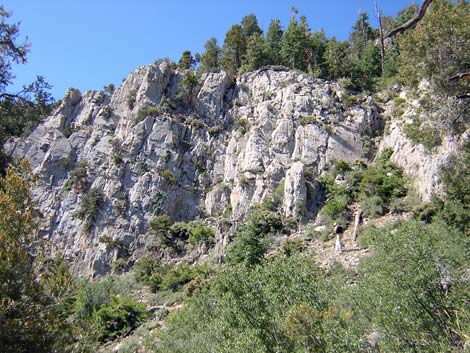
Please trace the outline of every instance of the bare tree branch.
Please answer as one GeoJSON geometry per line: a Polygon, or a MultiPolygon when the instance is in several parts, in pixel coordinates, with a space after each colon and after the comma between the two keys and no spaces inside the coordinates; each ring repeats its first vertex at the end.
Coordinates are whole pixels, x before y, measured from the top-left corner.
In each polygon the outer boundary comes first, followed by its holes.
{"type": "Polygon", "coordinates": [[[470,71],[466,72],[462,72],[457,74],[453,76],[448,78],[448,82],[460,80],[461,79],[470,80],[470,71]]]}
{"type": "Polygon", "coordinates": [[[13,100],[18,100],[32,107],[36,106],[35,105],[34,103],[24,97],[19,94],[16,94],[6,93],[5,92],[0,94],[0,101],[6,98],[9,98],[13,100]]]}
{"type": "Polygon", "coordinates": [[[395,35],[415,26],[424,16],[426,12],[427,9],[432,2],[434,0],[424,0],[423,3],[416,16],[402,25],[394,29],[390,32],[387,34],[386,38],[390,38],[395,35]]]}

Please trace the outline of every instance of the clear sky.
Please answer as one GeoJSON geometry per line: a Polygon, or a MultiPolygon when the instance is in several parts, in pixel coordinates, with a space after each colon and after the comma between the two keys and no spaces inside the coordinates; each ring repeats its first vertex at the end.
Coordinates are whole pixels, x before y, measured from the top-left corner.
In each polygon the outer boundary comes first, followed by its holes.
{"type": "MultiPolygon", "coordinates": [[[[284,28],[289,22],[291,7],[295,6],[301,15],[305,15],[312,30],[324,29],[328,37],[335,36],[342,40],[346,39],[360,11],[364,10],[369,13],[372,23],[376,23],[373,0],[237,0],[233,1],[213,0],[195,0],[189,1],[167,0],[3,0],[4,9],[13,12],[11,21],[20,22],[21,36],[27,36],[31,46],[27,64],[15,67],[15,86],[19,87],[34,80],[37,75],[42,75],[54,86],[52,92],[56,98],[61,98],[68,87],[76,87],[83,92],[88,89],[101,89],[105,84],[114,83],[117,87],[129,73],[139,66],[151,63],[160,58],[167,57],[177,62],[183,50],[190,49],[193,53],[202,52],[207,38],[216,37],[220,46],[228,29],[248,13],[255,13],[262,28],[266,31],[272,18],[279,18],[284,28]]],[[[410,0],[377,0],[384,15],[394,16],[397,12],[416,1],[410,0]]]]}

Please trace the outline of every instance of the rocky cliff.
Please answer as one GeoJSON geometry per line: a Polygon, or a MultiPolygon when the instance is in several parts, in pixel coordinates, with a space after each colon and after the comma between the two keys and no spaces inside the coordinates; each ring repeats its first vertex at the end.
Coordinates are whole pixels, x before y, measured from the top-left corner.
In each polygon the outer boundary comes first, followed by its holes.
{"type": "MultiPolygon", "coordinates": [[[[165,60],[155,64],[138,68],[113,92],[69,90],[55,111],[25,139],[10,141],[6,146],[6,153],[30,160],[33,170],[39,177],[34,193],[44,217],[42,235],[49,240],[52,253],[59,252],[72,261],[74,271],[84,276],[109,272],[111,263],[124,250],[127,257],[136,256],[149,240],[149,221],[156,215],[167,214],[174,220],[206,219],[208,223],[222,216],[234,223],[240,221],[253,205],[268,197],[279,184],[283,185],[282,209],[283,215],[305,221],[315,217],[322,200],[322,191],[316,180],[338,160],[372,159],[384,130],[384,116],[380,107],[369,97],[352,96],[335,83],[314,80],[300,73],[278,69],[264,69],[240,75],[235,82],[225,72],[205,74],[198,79],[189,71],[177,72],[165,60]]],[[[420,176],[417,180],[423,197],[427,197],[435,188],[434,172],[427,169],[428,164],[439,166],[446,158],[423,160],[419,154],[411,158],[419,161],[420,176]]],[[[395,127],[379,148],[391,146],[396,149],[395,160],[412,171],[414,165],[407,160],[411,148],[395,127]]],[[[225,232],[218,231],[216,245],[209,253],[213,256],[220,255],[227,241],[225,232]]],[[[206,249],[195,249],[194,257],[208,256],[206,249]]]]}

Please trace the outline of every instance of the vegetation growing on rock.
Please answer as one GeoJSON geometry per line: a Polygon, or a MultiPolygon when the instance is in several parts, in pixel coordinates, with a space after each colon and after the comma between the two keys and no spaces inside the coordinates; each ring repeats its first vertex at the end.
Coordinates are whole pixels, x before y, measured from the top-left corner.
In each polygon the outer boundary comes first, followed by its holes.
{"type": "MultiPolygon", "coordinates": [[[[468,1],[426,0],[432,5],[417,23],[381,47],[381,32],[371,26],[367,13],[360,13],[347,42],[327,37],[323,31],[311,32],[306,18],[294,9],[285,31],[275,18],[265,37],[254,13],[228,29],[222,48],[213,37],[195,60],[190,50],[184,51],[178,65],[165,60],[137,70],[117,91],[109,84],[103,93],[80,94],[70,89],[51,121],[38,126],[31,139],[13,141],[11,147],[32,158],[39,175],[33,177],[25,162],[7,169],[0,182],[0,352],[94,352],[99,351],[204,352],[466,352],[470,347],[469,223],[470,147],[468,135],[469,6],[468,1]],[[381,153],[373,156],[384,127],[382,108],[394,116],[387,129],[404,129],[396,148],[413,141],[428,165],[437,165],[430,188],[442,190],[425,203],[413,196],[413,175],[406,175],[396,156],[398,151],[381,147],[381,153]],[[330,238],[334,221],[345,227],[345,252],[332,254],[330,238]],[[357,214],[363,217],[357,243],[350,238],[357,214]],[[72,273],[85,267],[95,279],[76,278],[72,273]],[[35,206],[38,199],[47,205],[43,221],[35,206]],[[75,222],[71,214],[83,221],[85,233],[71,227],[75,222]],[[450,145],[444,160],[435,151],[450,145]],[[73,110],[74,117],[64,116],[66,110],[73,110]],[[74,170],[65,170],[77,159],[74,170]],[[355,260],[343,267],[348,256],[355,260]],[[73,109],[79,101],[85,109],[73,109]]],[[[7,24],[8,14],[1,8],[0,32],[7,40],[2,43],[0,75],[0,141],[29,132],[51,108],[43,79],[17,96],[6,93],[11,81],[10,62],[24,62],[28,47],[17,43],[18,27],[7,24]]],[[[409,7],[394,18],[383,18],[383,29],[389,32],[413,18],[416,7],[409,7]]]]}

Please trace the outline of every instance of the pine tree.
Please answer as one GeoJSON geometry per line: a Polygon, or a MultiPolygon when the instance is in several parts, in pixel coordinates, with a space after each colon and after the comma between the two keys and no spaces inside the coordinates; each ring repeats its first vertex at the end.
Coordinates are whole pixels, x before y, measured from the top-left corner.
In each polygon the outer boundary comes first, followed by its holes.
{"type": "Polygon", "coordinates": [[[295,11],[293,11],[289,25],[282,37],[280,55],[283,63],[293,69],[306,70],[306,49],[308,45],[308,27],[305,18],[302,16],[300,24],[295,17],[295,11]]]}
{"type": "Polygon", "coordinates": [[[350,72],[351,64],[350,66],[349,46],[348,42],[342,42],[338,41],[334,36],[328,42],[326,46],[324,55],[327,72],[327,78],[331,80],[337,80],[337,79],[350,76],[350,72]]]}
{"type": "Polygon", "coordinates": [[[358,19],[354,25],[349,39],[350,45],[350,61],[352,65],[351,79],[355,87],[360,90],[371,89],[374,79],[381,75],[380,50],[374,43],[374,31],[369,23],[367,13],[361,12],[358,19]]]}
{"type": "Polygon", "coordinates": [[[267,64],[268,62],[268,56],[266,51],[266,47],[264,37],[260,34],[253,34],[248,38],[247,43],[247,49],[244,61],[245,63],[243,66],[243,71],[250,71],[255,70],[267,64]]]}
{"type": "Polygon", "coordinates": [[[179,68],[186,70],[189,69],[193,68],[196,62],[195,61],[192,55],[190,50],[186,50],[182,53],[182,57],[180,59],[178,64],[179,68]]]}
{"type": "Polygon", "coordinates": [[[320,30],[312,33],[309,39],[308,54],[308,73],[314,77],[324,77],[326,73],[324,55],[326,48],[327,39],[324,31],[320,30]]]}
{"type": "Polygon", "coordinates": [[[205,44],[205,52],[200,56],[201,65],[200,70],[203,72],[216,72],[220,70],[220,63],[221,49],[217,43],[217,38],[210,38],[205,44]]]}
{"type": "Polygon", "coordinates": [[[253,35],[261,35],[264,33],[263,32],[259,26],[257,18],[255,14],[251,13],[243,18],[241,22],[242,29],[243,35],[246,39],[253,35]]]}
{"type": "Polygon", "coordinates": [[[273,19],[270,24],[267,34],[266,40],[266,44],[268,59],[269,63],[273,65],[279,65],[281,62],[280,52],[283,33],[279,19],[273,19]]]}
{"type": "Polygon", "coordinates": [[[232,75],[237,73],[242,64],[243,58],[246,52],[246,43],[245,39],[243,35],[243,29],[241,25],[236,24],[232,26],[230,30],[226,34],[222,51],[222,57],[221,59],[223,68],[232,75]]]}

